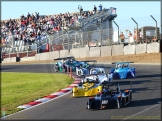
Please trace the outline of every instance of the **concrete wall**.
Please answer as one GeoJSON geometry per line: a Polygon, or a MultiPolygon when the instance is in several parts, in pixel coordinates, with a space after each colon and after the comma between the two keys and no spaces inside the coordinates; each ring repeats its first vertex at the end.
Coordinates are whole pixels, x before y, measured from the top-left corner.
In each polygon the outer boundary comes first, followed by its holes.
{"type": "Polygon", "coordinates": [[[12,57],[10,58],[4,58],[3,62],[6,63],[12,62],[16,62],[16,57],[12,57]]]}
{"type": "Polygon", "coordinates": [[[124,55],[133,54],[135,54],[135,45],[126,45],[128,46],[124,46],[124,55]]]}
{"type": "Polygon", "coordinates": [[[100,57],[100,47],[91,47],[89,53],[89,57],[100,57]]]}
{"type": "Polygon", "coordinates": [[[54,52],[49,52],[49,59],[52,60],[53,60],[60,57],[59,54],[61,52],[57,51],[52,51],[54,52]]]}
{"type": "Polygon", "coordinates": [[[79,49],[70,49],[69,57],[70,56],[74,56],[75,58],[79,58],[79,50],[81,49],[77,48],[79,49]]]}
{"type": "Polygon", "coordinates": [[[156,42],[151,43],[147,44],[147,53],[160,52],[160,43],[156,42]]]}
{"type": "Polygon", "coordinates": [[[11,57],[10,60],[10,62],[17,62],[16,59],[17,61],[17,57],[11,57]]]}
{"type": "Polygon", "coordinates": [[[105,46],[101,47],[101,57],[110,56],[112,55],[112,46],[105,46]]]}
{"type": "Polygon", "coordinates": [[[36,54],[35,56],[35,60],[40,60],[40,58],[41,52],[40,54],[36,54]]]}
{"type": "Polygon", "coordinates": [[[123,50],[124,46],[125,45],[121,44],[119,45],[113,45],[112,48],[112,56],[123,55],[124,53],[124,48],[123,50]]]}
{"type": "Polygon", "coordinates": [[[60,58],[64,57],[68,57],[69,55],[69,50],[60,50],[60,58]]]}
{"type": "Polygon", "coordinates": [[[41,53],[40,56],[40,60],[49,60],[50,59],[49,56],[49,52],[45,52],[47,53],[41,53]]]}
{"type": "Polygon", "coordinates": [[[147,52],[146,47],[147,46],[145,42],[144,44],[137,44],[136,47],[136,54],[146,53],[147,52]]]}
{"type": "Polygon", "coordinates": [[[83,47],[85,48],[80,48],[79,50],[79,54],[80,58],[89,57],[89,47],[83,47]]]}

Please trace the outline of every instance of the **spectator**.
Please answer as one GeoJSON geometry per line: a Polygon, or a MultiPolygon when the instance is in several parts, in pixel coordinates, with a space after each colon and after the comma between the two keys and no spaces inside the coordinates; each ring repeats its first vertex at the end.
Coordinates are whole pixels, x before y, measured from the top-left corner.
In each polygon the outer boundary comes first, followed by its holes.
{"type": "Polygon", "coordinates": [[[4,37],[2,37],[1,42],[1,46],[5,46],[5,41],[4,37]]]}
{"type": "Polygon", "coordinates": [[[102,11],[102,7],[103,7],[100,3],[99,8],[99,10],[102,11]]]}
{"type": "Polygon", "coordinates": [[[129,43],[133,41],[133,36],[130,30],[129,33],[129,37],[128,35],[129,39],[128,38],[129,42],[129,43]]]}
{"type": "Polygon", "coordinates": [[[124,42],[125,38],[125,34],[124,36],[123,32],[121,32],[120,37],[121,42],[124,42]]]}
{"type": "Polygon", "coordinates": [[[97,8],[94,4],[94,13],[98,12],[97,11],[97,8]]]}
{"type": "Polygon", "coordinates": [[[145,39],[144,41],[146,42],[146,43],[150,41],[146,38],[145,39]]]}
{"type": "MultiPolygon", "coordinates": [[[[25,45],[28,43],[34,42],[35,39],[41,39],[45,38],[46,35],[43,34],[44,32],[53,33],[60,31],[62,26],[68,26],[70,22],[72,25],[74,22],[76,23],[84,18],[88,18],[87,17],[92,15],[93,13],[89,11],[86,15],[86,13],[83,13],[83,9],[84,8],[80,7],[80,15],[75,14],[71,16],[69,12],[64,14],[60,13],[59,15],[55,15],[53,18],[50,14],[50,16],[40,16],[38,12],[35,12],[34,16],[33,13],[31,14],[28,12],[27,16],[24,16],[24,13],[21,17],[20,15],[20,19],[14,20],[11,19],[5,22],[3,21],[1,24],[1,36],[4,37],[4,40],[13,40],[8,38],[11,36],[9,34],[9,29],[13,35],[15,40],[23,40],[25,45]]],[[[94,5],[94,10],[97,11],[97,7],[96,9],[94,5]]]]}
{"type": "Polygon", "coordinates": [[[82,14],[83,10],[82,6],[81,8],[80,6],[80,16],[82,14]]]}
{"type": "Polygon", "coordinates": [[[156,36],[153,37],[155,38],[152,39],[155,43],[157,39],[156,40],[156,36]]]}
{"type": "Polygon", "coordinates": [[[132,37],[132,34],[130,30],[129,33],[129,37],[132,37]]]}
{"type": "Polygon", "coordinates": [[[137,36],[137,30],[135,30],[134,33],[134,40],[135,42],[139,42],[140,40],[140,32],[138,30],[138,39],[137,36]]]}

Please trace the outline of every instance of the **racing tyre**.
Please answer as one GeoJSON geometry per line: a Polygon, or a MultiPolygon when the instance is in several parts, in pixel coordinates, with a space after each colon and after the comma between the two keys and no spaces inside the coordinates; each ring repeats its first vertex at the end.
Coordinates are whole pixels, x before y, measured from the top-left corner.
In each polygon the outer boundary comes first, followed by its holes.
{"type": "Polygon", "coordinates": [[[54,71],[57,72],[58,72],[58,67],[54,66],[54,71]]]}
{"type": "Polygon", "coordinates": [[[120,104],[118,99],[117,98],[116,103],[117,108],[120,108],[120,104]]]}
{"type": "Polygon", "coordinates": [[[126,78],[132,78],[132,76],[131,72],[128,72],[126,78]]]}
{"type": "Polygon", "coordinates": [[[66,72],[66,70],[63,66],[62,71],[62,72],[66,72]]]}
{"type": "Polygon", "coordinates": [[[113,78],[116,79],[120,79],[119,74],[118,73],[114,73],[113,78]]]}

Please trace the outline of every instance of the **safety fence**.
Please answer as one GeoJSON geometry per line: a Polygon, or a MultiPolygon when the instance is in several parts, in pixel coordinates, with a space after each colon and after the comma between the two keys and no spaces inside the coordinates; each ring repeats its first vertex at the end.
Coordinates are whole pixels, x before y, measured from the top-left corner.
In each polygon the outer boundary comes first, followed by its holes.
{"type": "MultiPolygon", "coordinates": [[[[2,60],[5,58],[11,58],[12,59],[13,57],[15,61],[15,57],[20,58],[26,57],[30,57],[35,56],[35,53],[36,55],[38,50],[37,49],[37,45],[35,44],[36,45],[31,45],[21,46],[6,48],[1,48],[2,53],[1,56],[2,60]]],[[[9,62],[10,59],[8,59],[9,62]]],[[[5,61],[7,61],[6,59],[5,61]]]]}

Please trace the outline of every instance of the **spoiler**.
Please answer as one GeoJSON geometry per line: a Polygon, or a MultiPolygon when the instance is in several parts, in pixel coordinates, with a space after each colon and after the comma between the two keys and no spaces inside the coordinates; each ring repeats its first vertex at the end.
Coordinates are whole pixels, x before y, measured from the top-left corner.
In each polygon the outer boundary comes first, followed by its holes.
{"type": "Polygon", "coordinates": [[[56,60],[64,60],[68,58],[56,58],[58,59],[53,59],[56,60]]]}
{"type": "Polygon", "coordinates": [[[87,61],[83,61],[86,62],[98,62],[95,60],[89,60],[87,61]]]}
{"type": "Polygon", "coordinates": [[[113,83],[111,84],[115,83],[113,84],[124,83],[129,83],[131,81],[129,80],[123,80],[125,81],[121,80],[119,80],[117,81],[115,80],[111,82],[104,82],[102,83],[103,85],[113,83]]]}
{"type": "Polygon", "coordinates": [[[66,57],[67,59],[74,58],[73,56],[69,57],[66,57]]]}
{"type": "Polygon", "coordinates": [[[55,60],[62,60],[74,58],[72,55],[71,57],[67,57],[54,59],[55,60]]]}
{"type": "Polygon", "coordinates": [[[129,80],[126,80],[122,81],[124,80],[119,80],[119,81],[105,82],[104,82],[100,85],[105,86],[112,86],[116,85],[116,86],[123,83],[130,83],[131,89],[132,87],[132,81],[131,80],[127,81],[129,80]]]}
{"type": "Polygon", "coordinates": [[[112,62],[112,64],[121,63],[135,63],[133,62],[112,62]]]}

